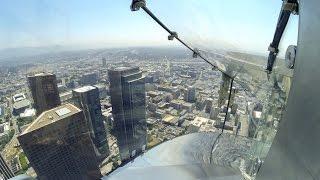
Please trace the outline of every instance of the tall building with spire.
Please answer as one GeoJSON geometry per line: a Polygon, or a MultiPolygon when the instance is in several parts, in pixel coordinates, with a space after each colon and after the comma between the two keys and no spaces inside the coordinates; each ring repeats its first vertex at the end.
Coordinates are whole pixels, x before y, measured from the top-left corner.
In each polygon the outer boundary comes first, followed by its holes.
{"type": "Polygon", "coordinates": [[[124,67],[119,68],[111,69],[108,72],[110,84],[110,92],[111,96],[112,112],[114,120],[114,124],[115,134],[116,135],[120,153],[121,160],[128,160],[133,157],[142,152],[146,147],[147,142],[146,121],[146,113],[145,82],[145,78],[139,68],[135,67],[134,68],[124,67]]]}

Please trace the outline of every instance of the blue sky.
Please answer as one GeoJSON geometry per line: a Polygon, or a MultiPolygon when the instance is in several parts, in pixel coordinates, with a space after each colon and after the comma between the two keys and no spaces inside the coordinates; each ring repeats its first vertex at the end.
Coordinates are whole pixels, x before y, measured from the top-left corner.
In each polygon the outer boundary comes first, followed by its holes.
{"type": "MultiPolygon", "coordinates": [[[[29,0],[25,1],[17,0],[2,0],[0,7],[0,49],[7,48],[36,46],[47,46],[58,45],[80,47],[117,47],[140,46],[178,46],[177,42],[167,41],[167,33],[151,20],[143,11],[131,12],[129,8],[131,0],[29,0]]],[[[230,49],[260,53],[264,53],[272,39],[282,1],[278,0],[270,0],[266,1],[258,0],[175,0],[147,0],[148,7],[164,22],[173,30],[178,32],[179,36],[194,45],[209,49],[213,48],[230,49]]],[[[297,34],[298,16],[292,16],[283,41],[282,48],[292,44],[296,44],[297,34]]]]}

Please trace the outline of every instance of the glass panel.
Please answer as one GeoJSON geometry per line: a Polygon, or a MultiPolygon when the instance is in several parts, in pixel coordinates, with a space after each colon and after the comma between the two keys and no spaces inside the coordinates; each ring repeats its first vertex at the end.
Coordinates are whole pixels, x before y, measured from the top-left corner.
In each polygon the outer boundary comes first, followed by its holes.
{"type": "MultiPolygon", "coordinates": [[[[12,171],[10,176],[26,173],[31,176],[48,177],[48,169],[55,168],[50,175],[63,178],[75,179],[79,173],[78,163],[84,176],[92,178],[111,173],[134,159],[150,152],[161,144],[176,142],[178,137],[199,134],[204,134],[210,137],[202,141],[206,155],[203,162],[233,169],[246,178],[254,178],[263,163],[278,129],[281,118],[285,110],[293,73],[284,60],[286,49],[289,45],[296,45],[298,17],[292,15],[280,45],[278,57],[272,73],[268,75],[264,70],[267,63],[268,46],[272,40],[281,7],[281,0],[271,0],[263,2],[258,0],[236,1],[225,1],[211,0],[195,1],[175,0],[147,1],[147,7],[166,25],[193,49],[199,48],[198,58],[192,58],[193,52],[186,49],[177,40],[167,41],[168,34],[143,12],[132,13],[129,8],[130,2],[101,1],[97,0],[88,2],[68,1],[31,1],[26,4],[16,1],[4,2],[0,8],[0,146],[2,156],[12,171]],[[67,106],[75,111],[65,111],[57,117],[55,112],[60,112],[67,106]],[[45,156],[52,160],[40,165],[45,156]],[[202,59],[199,55],[215,66],[214,68],[202,59]],[[84,138],[79,140],[78,133],[84,138]],[[83,158],[83,163],[76,159],[83,158]]],[[[196,160],[203,157],[200,151],[195,153],[196,160]]],[[[159,151],[157,155],[166,160],[159,151]]]]}

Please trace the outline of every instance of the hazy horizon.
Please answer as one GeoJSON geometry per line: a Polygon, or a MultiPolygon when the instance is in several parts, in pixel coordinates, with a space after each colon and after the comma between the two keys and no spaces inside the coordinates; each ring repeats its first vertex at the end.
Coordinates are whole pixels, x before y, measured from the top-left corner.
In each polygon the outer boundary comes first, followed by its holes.
{"type": "MultiPolygon", "coordinates": [[[[24,4],[17,0],[5,0],[0,8],[0,51],[12,48],[22,48],[37,47],[41,48],[59,46],[72,49],[116,48],[139,47],[180,47],[177,41],[167,41],[168,33],[163,30],[142,11],[131,12],[129,7],[132,0],[122,1],[101,0],[85,1],[67,1],[31,0],[24,4]]],[[[272,40],[282,1],[276,0],[271,0],[267,2],[263,2],[256,0],[240,1],[231,1],[205,0],[201,1],[191,0],[181,0],[171,1],[167,0],[157,1],[147,0],[147,6],[167,25],[192,46],[208,50],[216,49],[236,51],[262,55],[267,53],[267,48],[272,40]]],[[[294,16],[290,20],[280,46],[280,56],[282,56],[288,45],[296,44],[298,16],[294,16]]]]}

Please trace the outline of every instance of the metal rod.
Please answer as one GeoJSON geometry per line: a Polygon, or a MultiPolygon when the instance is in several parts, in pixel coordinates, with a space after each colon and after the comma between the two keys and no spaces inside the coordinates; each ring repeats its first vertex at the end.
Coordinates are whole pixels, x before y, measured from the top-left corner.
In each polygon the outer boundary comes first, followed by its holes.
{"type": "Polygon", "coordinates": [[[175,38],[186,47],[195,53],[199,53],[197,52],[183,41],[178,37],[175,38]]]}
{"type": "MultiPolygon", "coordinates": [[[[190,46],[178,37],[175,37],[178,41],[194,53],[195,53],[202,59],[213,67],[215,68],[227,76],[232,79],[236,78],[228,74],[221,69],[219,68],[204,57],[198,52],[196,51],[190,46]]],[[[146,6],[142,6],[141,8],[154,20],[164,29],[171,35],[174,33],[158,19],[146,6]]]]}
{"type": "Polygon", "coordinates": [[[142,7],[142,8],[148,15],[152,17],[152,19],[153,19],[163,28],[169,33],[172,34],[172,31],[168,30],[170,29],[166,27],[153,13],[145,6],[142,7]]]}
{"type": "Polygon", "coordinates": [[[228,114],[230,103],[232,92],[233,83],[234,79],[231,79],[230,87],[229,91],[229,95],[228,100],[226,113],[223,124],[222,129],[222,134],[224,131],[225,125],[228,115],[228,114]]]}

